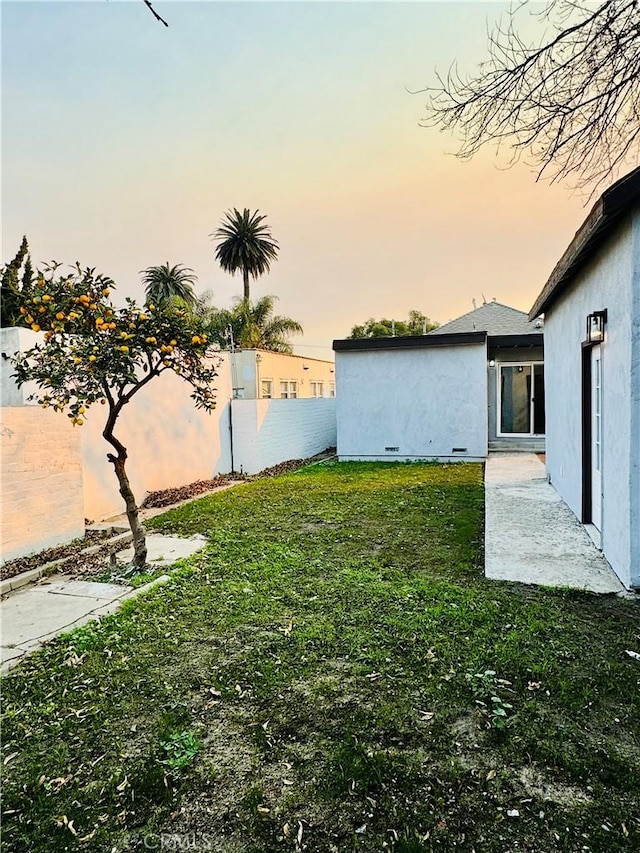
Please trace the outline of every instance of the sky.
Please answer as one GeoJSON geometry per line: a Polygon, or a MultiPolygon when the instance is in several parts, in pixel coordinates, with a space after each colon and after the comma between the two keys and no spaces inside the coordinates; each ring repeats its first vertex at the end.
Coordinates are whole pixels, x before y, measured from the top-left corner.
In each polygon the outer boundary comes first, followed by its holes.
{"type": "MultiPolygon", "coordinates": [[[[252,297],[276,294],[278,312],[300,321],[306,333],[294,342],[296,353],[331,358],[331,342],[370,317],[404,318],[415,308],[442,324],[493,298],[527,312],[587,212],[584,199],[565,186],[536,181],[535,170],[523,163],[505,169],[507,158],[488,149],[467,163],[455,158],[456,138],[423,126],[425,96],[417,92],[453,63],[472,73],[487,54],[487,30],[509,7],[504,3],[433,2],[153,2],[170,27],[158,24],[140,0],[2,2],[2,261],[10,260],[26,232],[35,264],[51,260],[94,267],[116,281],[118,298],[144,296],[139,271],[157,263],[184,264],[198,275],[197,292],[211,291],[214,304],[226,308],[242,291],[242,278],[224,273],[216,264],[211,236],[230,207],[261,210],[281,248],[271,272],[252,284],[252,297]]],[[[537,25],[533,19],[522,24],[533,38],[537,25]]]]}

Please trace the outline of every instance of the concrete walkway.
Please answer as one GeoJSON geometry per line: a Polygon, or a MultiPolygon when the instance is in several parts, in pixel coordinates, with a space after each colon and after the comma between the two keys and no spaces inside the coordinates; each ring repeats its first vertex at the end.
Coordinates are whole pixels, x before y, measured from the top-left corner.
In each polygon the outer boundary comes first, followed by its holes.
{"type": "MultiPolygon", "coordinates": [[[[167,574],[145,586],[135,590],[127,586],[74,580],[63,575],[54,575],[21,588],[3,598],[0,604],[1,630],[1,672],[6,672],[23,657],[58,635],[116,610],[124,600],[136,596],[156,583],[168,580],[167,574]]],[[[196,536],[187,539],[148,533],[146,538],[148,553],[147,561],[152,566],[167,566],[198,551],[206,542],[206,537],[196,536]]],[[[133,548],[118,552],[118,562],[127,564],[133,556],[133,548]]]]}
{"type": "Polygon", "coordinates": [[[6,597],[0,605],[2,621],[2,646],[1,650],[2,672],[6,671],[25,655],[35,650],[57,635],[115,610],[132,587],[70,580],[60,575],[55,575],[31,586],[25,587],[6,597]]]}
{"type": "Polygon", "coordinates": [[[512,454],[498,453],[487,458],[485,473],[485,573],[488,578],[557,587],[567,587],[601,593],[622,593],[625,589],[606,560],[595,546],[584,528],[547,480],[545,466],[535,454],[523,453],[512,454]]]}

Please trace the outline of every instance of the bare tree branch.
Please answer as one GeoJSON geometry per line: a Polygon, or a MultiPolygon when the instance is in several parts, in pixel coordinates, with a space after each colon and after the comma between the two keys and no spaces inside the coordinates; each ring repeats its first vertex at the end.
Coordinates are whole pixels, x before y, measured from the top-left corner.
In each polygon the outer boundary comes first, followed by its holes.
{"type": "Polygon", "coordinates": [[[539,178],[548,174],[552,182],[567,179],[577,188],[594,190],[638,157],[640,149],[640,9],[638,0],[604,0],[595,10],[588,0],[551,0],[541,14],[551,31],[540,46],[527,45],[517,30],[523,9],[531,4],[526,1],[511,9],[505,23],[501,22],[489,36],[489,59],[481,64],[476,76],[462,76],[454,64],[445,77],[437,73],[438,85],[420,90],[429,94],[423,125],[458,131],[462,140],[457,156],[468,160],[488,143],[511,147],[510,164],[525,155],[536,166],[539,178]]]}
{"type": "Polygon", "coordinates": [[[163,19],[156,11],[153,7],[150,0],[143,0],[144,3],[148,8],[156,19],[160,22],[166,27],[170,26],[169,25],[166,20],[163,19]]]}

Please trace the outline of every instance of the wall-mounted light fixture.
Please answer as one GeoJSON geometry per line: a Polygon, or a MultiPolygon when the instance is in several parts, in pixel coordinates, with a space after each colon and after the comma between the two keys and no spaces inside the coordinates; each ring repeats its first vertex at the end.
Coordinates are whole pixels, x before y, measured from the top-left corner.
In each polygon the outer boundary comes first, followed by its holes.
{"type": "Polygon", "coordinates": [[[592,344],[599,343],[604,339],[604,335],[607,318],[607,309],[594,312],[587,316],[586,331],[586,341],[592,344]]]}
{"type": "Polygon", "coordinates": [[[489,362],[489,366],[493,368],[495,365],[496,364],[495,359],[491,359],[489,362]]]}
{"type": "Polygon", "coordinates": [[[305,364],[303,364],[303,370],[308,370],[309,368],[309,366],[305,364]]]}

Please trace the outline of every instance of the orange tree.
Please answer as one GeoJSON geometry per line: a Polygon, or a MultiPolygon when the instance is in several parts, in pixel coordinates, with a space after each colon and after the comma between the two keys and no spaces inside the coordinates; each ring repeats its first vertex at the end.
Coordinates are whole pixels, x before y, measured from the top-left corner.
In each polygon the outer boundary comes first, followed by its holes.
{"type": "Polygon", "coordinates": [[[39,389],[28,398],[68,416],[74,425],[82,426],[86,411],[96,403],[106,407],[106,421],[102,434],[115,451],[106,454],[115,470],[133,536],[135,567],[145,566],[147,553],[144,530],[139,520],[138,508],[126,471],[127,449],[114,434],[116,423],[123,408],[135,394],[161,373],[171,370],[190,384],[195,407],[210,411],[216,406],[211,384],[216,374],[217,363],[212,357],[212,346],[195,318],[176,306],[158,307],[151,303],[141,308],[128,298],[125,307],[116,307],[109,298],[114,285],[111,279],[76,265],[70,274],[60,276],[57,263],[40,270],[21,290],[19,311],[22,323],[36,332],[44,331],[43,341],[13,358],[14,374],[18,386],[32,380],[39,389]]]}

